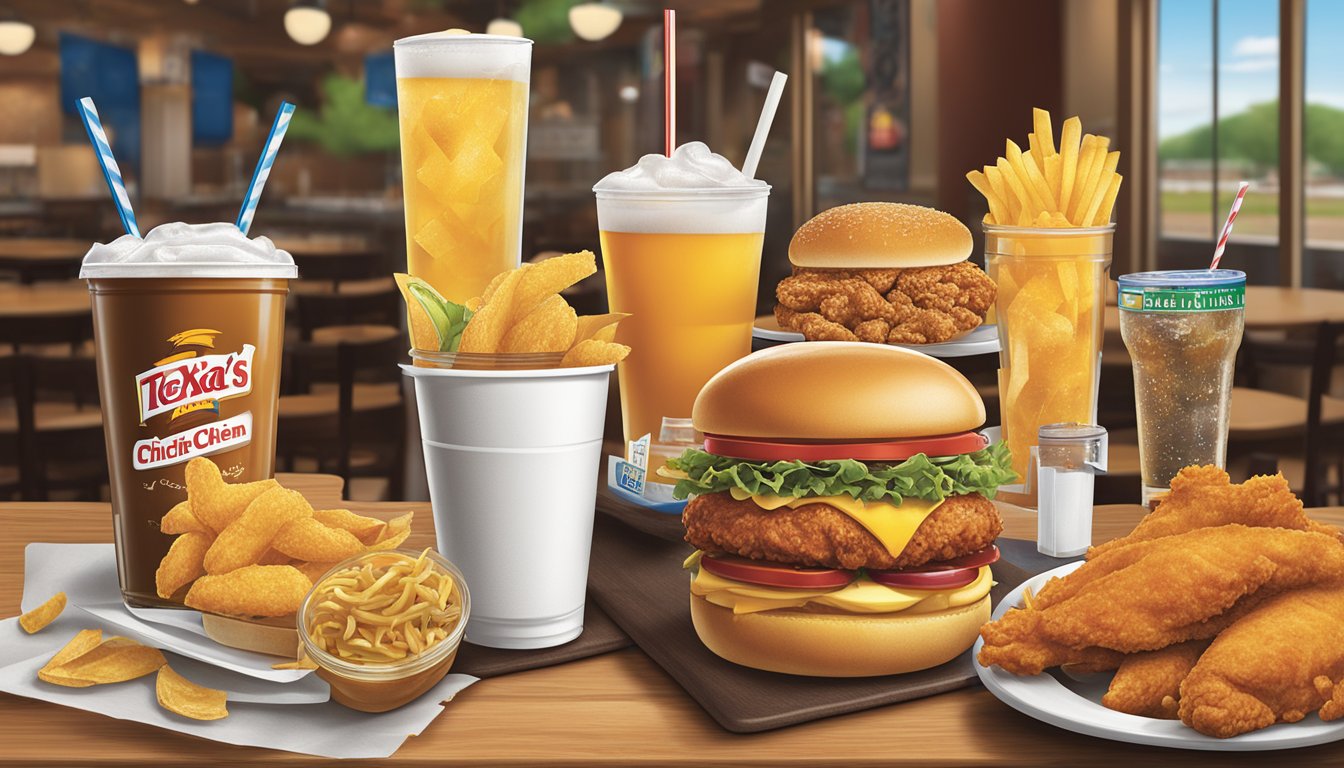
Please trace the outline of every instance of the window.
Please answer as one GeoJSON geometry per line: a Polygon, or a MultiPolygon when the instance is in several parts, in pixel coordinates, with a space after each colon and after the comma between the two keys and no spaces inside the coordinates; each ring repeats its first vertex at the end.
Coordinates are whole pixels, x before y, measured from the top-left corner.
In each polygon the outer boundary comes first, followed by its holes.
{"type": "Polygon", "coordinates": [[[1303,284],[1311,287],[1344,288],[1344,48],[1340,42],[1344,37],[1344,4],[1333,0],[1309,0],[1306,7],[1304,140],[1305,224],[1305,246],[1303,269],[1303,284]]]}
{"type": "Polygon", "coordinates": [[[1159,265],[1164,268],[1194,268],[1207,264],[1213,243],[1222,227],[1240,180],[1251,182],[1224,263],[1246,270],[1252,282],[1278,283],[1277,245],[1279,226],[1279,38],[1277,4],[1256,0],[1165,0],[1160,3],[1158,21],[1158,63],[1159,265]]]}

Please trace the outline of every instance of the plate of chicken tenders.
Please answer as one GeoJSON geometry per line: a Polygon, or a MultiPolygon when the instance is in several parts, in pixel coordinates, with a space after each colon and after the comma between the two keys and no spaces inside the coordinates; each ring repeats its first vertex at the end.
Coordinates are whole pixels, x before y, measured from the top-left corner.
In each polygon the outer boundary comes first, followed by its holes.
{"type": "Polygon", "coordinates": [[[1129,535],[1089,549],[1085,560],[1061,566],[1025,582],[1002,601],[974,647],[980,680],[996,697],[1029,716],[1077,733],[1133,743],[1199,750],[1250,751],[1302,747],[1344,739],[1344,541],[1338,528],[1310,519],[1282,476],[1259,476],[1235,485],[1220,468],[1187,466],[1173,481],[1171,491],[1129,535]]]}
{"type": "Polygon", "coordinates": [[[942,358],[999,352],[997,331],[990,317],[997,290],[994,280],[970,258],[974,246],[967,227],[950,214],[930,208],[900,203],[870,202],[838,206],[822,212],[797,229],[787,250],[793,272],[777,284],[774,314],[757,319],[752,336],[765,342],[826,341],[856,341],[909,347],[942,358]]]}

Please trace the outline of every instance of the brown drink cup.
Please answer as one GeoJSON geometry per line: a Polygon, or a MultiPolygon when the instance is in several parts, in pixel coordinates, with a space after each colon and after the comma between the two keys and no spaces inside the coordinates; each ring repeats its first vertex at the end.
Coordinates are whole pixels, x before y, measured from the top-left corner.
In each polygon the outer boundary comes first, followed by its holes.
{"type": "Polygon", "coordinates": [[[227,482],[249,482],[273,476],[277,400],[282,363],[284,308],[288,279],[296,274],[288,254],[274,250],[266,240],[263,247],[287,263],[201,262],[210,253],[192,255],[196,262],[149,263],[138,261],[104,263],[91,261],[101,245],[92,249],[80,276],[88,279],[92,302],[99,385],[107,453],[119,579],[124,602],[137,607],[180,607],[182,595],[158,596],[154,574],[175,537],[160,532],[160,520],[169,509],[187,498],[183,468],[190,459],[205,455],[218,465],[227,482]]]}

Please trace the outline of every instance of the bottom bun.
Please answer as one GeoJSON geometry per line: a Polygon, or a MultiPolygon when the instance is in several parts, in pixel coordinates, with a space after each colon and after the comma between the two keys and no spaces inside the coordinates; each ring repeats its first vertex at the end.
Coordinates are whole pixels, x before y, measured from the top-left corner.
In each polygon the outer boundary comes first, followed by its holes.
{"type": "Polygon", "coordinates": [[[690,603],[693,624],[702,642],[714,653],[731,662],[761,670],[818,677],[864,677],[905,673],[931,668],[954,659],[973,645],[981,626],[990,620],[991,605],[989,596],[966,606],[931,613],[845,614],[818,613],[786,609],[734,615],[733,611],[692,593],[690,603]]]}

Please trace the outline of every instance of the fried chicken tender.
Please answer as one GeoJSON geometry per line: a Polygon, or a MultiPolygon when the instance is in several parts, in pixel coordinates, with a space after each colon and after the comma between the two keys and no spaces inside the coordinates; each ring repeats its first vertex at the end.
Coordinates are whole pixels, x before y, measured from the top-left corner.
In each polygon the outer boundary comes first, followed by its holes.
{"type": "Polygon", "coordinates": [[[995,299],[996,286],[984,272],[968,261],[951,265],[921,268],[833,270],[794,267],[793,275],[778,283],[776,317],[782,327],[802,333],[810,340],[855,340],[907,344],[939,343],[978,327],[995,299]],[[880,338],[877,330],[883,326],[872,321],[882,320],[888,328],[880,338]]]}
{"type": "Polygon", "coordinates": [[[1344,678],[1338,682],[1332,682],[1328,676],[1318,675],[1312,683],[1325,701],[1318,713],[1322,721],[1329,722],[1341,719],[1344,715],[1344,678]]]}
{"type": "Polygon", "coordinates": [[[1124,656],[1102,700],[1103,706],[1118,711],[1139,716],[1163,719],[1178,719],[1178,707],[1181,685],[1209,644],[1208,640],[1198,640],[1173,645],[1163,649],[1124,656]]]}
{"type": "Polygon", "coordinates": [[[1314,521],[1305,515],[1302,502],[1295,496],[1282,475],[1256,476],[1241,484],[1231,484],[1228,473],[1212,465],[1186,467],[1172,480],[1171,491],[1153,512],[1144,517],[1129,535],[1092,548],[1088,552],[1089,559],[1135,542],[1149,540],[1197,529],[1235,523],[1250,526],[1313,531],[1336,536],[1341,534],[1336,527],[1314,521]]]}
{"type": "Polygon", "coordinates": [[[699,549],[779,562],[849,569],[867,568],[882,569],[910,567],[969,554],[990,546],[1002,530],[1002,521],[994,504],[978,493],[949,497],[923,521],[904,550],[895,557],[865,528],[848,515],[826,504],[809,504],[793,509],[785,507],[767,511],[750,500],[736,500],[727,492],[700,495],[690,500],[683,513],[687,541],[699,549]]]}
{"type": "Polygon", "coordinates": [[[1227,738],[1282,722],[1296,722],[1329,704],[1331,716],[1338,712],[1332,687],[1322,686],[1344,674],[1344,584],[1288,592],[1274,597],[1226,628],[1203,654],[1180,686],[1179,717],[1185,724],[1206,735],[1227,738]]]}
{"type": "Polygon", "coordinates": [[[913,268],[902,270],[895,283],[895,289],[911,297],[915,305],[923,309],[951,312],[955,308],[960,307],[982,316],[993,306],[996,294],[996,286],[980,268],[967,260],[947,266],[913,268]]]}
{"type": "Polygon", "coordinates": [[[781,327],[803,333],[807,339],[815,341],[858,341],[855,333],[844,326],[827,320],[816,312],[799,312],[787,308],[782,305],[776,305],[775,316],[781,327]]]}
{"type": "Polygon", "coordinates": [[[1285,590],[1344,582],[1344,546],[1338,538],[1323,533],[1232,525],[1201,529],[1136,543],[1098,555],[1062,579],[1052,579],[1041,591],[1032,609],[1016,609],[980,629],[985,643],[978,659],[985,666],[997,665],[1012,673],[1031,675],[1073,660],[1081,650],[1098,647],[1129,653],[1156,650],[1185,641],[1211,637],[1264,600],[1285,590]]]}
{"type": "Polygon", "coordinates": [[[883,319],[873,319],[858,324],[854,329],[854,333],[860,341],[879,343],[885,343],[892,328],[891,323],[883,319]]]}

